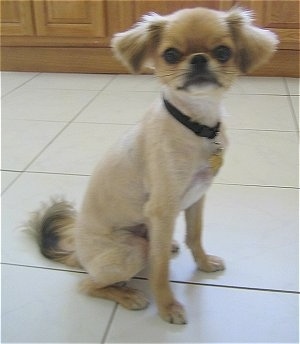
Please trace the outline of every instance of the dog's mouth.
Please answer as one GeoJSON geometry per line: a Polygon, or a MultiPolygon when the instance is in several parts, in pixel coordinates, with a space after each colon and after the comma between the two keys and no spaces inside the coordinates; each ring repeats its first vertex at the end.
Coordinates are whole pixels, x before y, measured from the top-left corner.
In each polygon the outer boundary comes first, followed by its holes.
{"type": "Polygon", "coordinates": [[[204,73],[198,74],[192,73],[187,76],[186,80],[183,85],[178,87],[178,90],[186,90],[191,86],[197,86],[201,87],[210,86],[222,87],[222,85],[213,74],[209,73],[204,73]]]}

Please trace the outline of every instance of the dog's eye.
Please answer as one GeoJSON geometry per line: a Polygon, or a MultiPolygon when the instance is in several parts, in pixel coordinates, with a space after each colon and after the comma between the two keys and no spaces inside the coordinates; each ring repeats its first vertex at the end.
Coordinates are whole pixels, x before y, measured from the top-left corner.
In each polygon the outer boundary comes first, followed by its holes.
{"type": "Polygon", "coordinates": [[[163,57],[167,63],[171,64],[175,64],[179,62],[182,56],[182,53],[178,50],[174,48],[169,48],[163,53],[163,57]]]}
{"type": "Polygon", "coordinates": [[[219,46],[213,50],[213,56],[219,61],[223,63],[227,62],[230,58],[232,54],[231,49],[229,47],[223,46],[219,46]]]}

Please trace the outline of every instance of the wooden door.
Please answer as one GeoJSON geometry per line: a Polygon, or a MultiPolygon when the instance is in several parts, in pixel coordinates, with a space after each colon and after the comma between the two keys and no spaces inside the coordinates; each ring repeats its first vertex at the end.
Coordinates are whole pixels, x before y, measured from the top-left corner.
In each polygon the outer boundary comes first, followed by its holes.
{"type": "Polygon", "coordinates": [[[1,35],[10,36],[30,36],[34,34],[34,28],[32,14],[32,3],[26,0],[22,1],[2,0],[1,3],[1,35]]]}
{"type": "Polygon", "coordinates": [[[60,37],[105,37],[106,33],[105,31],[106,25],[105,21],[104,4],[103,0],[92,1],[84,0],[63,1],[59,0],[41,0],[37,1],[33,1],[35,16],[37,36],[60,37]]]}

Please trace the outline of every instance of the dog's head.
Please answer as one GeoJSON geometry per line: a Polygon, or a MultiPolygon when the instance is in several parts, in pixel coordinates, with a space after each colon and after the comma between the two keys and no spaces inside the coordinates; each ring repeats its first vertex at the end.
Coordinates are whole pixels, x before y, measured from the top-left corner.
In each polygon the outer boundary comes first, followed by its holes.
{"type": "Polygon", "coordinates": [[[134,73],[139,73],[146,66],[154,68],[156,74],[163,83],[175,90],[192,93],[207,92],[215,90],[224,90],[231,86],[235,76],[251,71],[268,60],[275,50],[277,43],[277,38],[272,32],[253,26],[251,22],[251,13],[237,8],[224,12],[201,8],[180,10],[168,16],[161,16],[153,13],[146,16],[130,30],[122,33],[116,34],[112,41],[112,47],[117,57],[134,73]]]}

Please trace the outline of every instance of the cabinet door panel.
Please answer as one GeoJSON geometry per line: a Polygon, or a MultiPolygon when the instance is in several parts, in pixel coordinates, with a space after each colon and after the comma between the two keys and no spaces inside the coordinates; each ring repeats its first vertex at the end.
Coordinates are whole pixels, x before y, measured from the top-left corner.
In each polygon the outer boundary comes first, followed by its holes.
{"type": "Polygon", "coordinates": [[[278,34],[280,41],[280,45],[281,49],[299,49],[299,1],[269,1],[265,3],[264,20],[264,26],[270,28],[278,34]]]}
{"type": "Polygon", "coordinates": [[[265,8],[264,25],[271,28],[278,28],[285,29],[283,28],[295,29],[299,29],[299,1],[289,0],[291,1],[280,1],[267,1],[265,4],[265,8]]]}
{"type": "Polygon", "coordinates": [[[102,0],[93,1],[83,0],[41,0],[33,2],[35,14],[37,35],[42,36],[88,37],[104,37],[106,33],[105,30],[106,25],[105,24],[104,1],[102,0]]]}
{"type": "Polygon", "coordinates": [[[118,32],[124,31],[130,28],[135,22],[134,12],[135,2],[134,0],[128,0],[124,1],[116,0],[110,0],[106,2],[106,10],[108,21],[107,19],[108,27],[108,36],[112,36],[114,34],[118,32]]]}
{"type": "Polygon", "coordinates": [[[135,5],[135,9],[136,19],[138,19],[143,15],[150,12],[156,12],[162,15],[169,14],[177,10],[185,8],[204,7],[219,10],[225,10],[230,8],[232,3],[231,1],[220,1],[216,0],[212,1],[198,0],[167,0],[163,1],[149,0],[136,0],[135,5]]]}
{"type": "Polygon", "coordinates": [[[29,1],[23,1],[1,0],[1,35],[12,36],[29,36],[34,34],[34,28],[33,24],[31,2],[29,1]]]}

